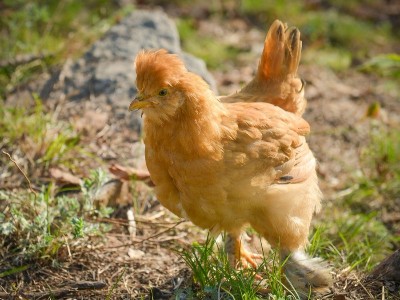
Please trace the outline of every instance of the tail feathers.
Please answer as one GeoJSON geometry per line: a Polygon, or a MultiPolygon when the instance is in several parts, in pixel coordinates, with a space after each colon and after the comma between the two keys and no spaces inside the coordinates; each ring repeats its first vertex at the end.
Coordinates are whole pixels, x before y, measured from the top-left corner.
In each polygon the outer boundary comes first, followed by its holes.
{"type": "Polygon", "coordinates": [[[286,44],[285,51],[285,62],[284,66],[286,67],[286,71],[287,75],[296,76],[301,56],[302,45],[302,41],[300,39],[300,31],[295,27],[291,27],[285,31],[285,37],[286,44]]]}
{"type": "Polygon", "coordinates": [[[259,80],[275,80],[292,76],[292,77],[296,76],[301,54],[302,43],[300,39],[300,31],[294,27],[287,28],[287,25],[278,20],[276,20],[271,26],[265,39],[263,52],[261,56],[257,74],[259,80]]]}
{"type": "Polygon", "coordinates": [[[304,81],[297,77],[297,72],[301,55],[302,43],[300,39],[300,31],[294,27],[287,28],[287,25],[276,19],[271,26],[267,34],[264,45],[264,49],[262,53],[257,72],[254,79],[247,84],[240,92],[220,98],[222,102],[263,102],[270,103],[295,114],[301,116],[305,109],[307,102],[304,96],[304,81]]]}
{"type": "Polygon", "coordinates": [[[257,75],[258,79],[263,80],[268,80],[276,78],[281,75],[281,72],[285,57],[285,26],[280,20],[276,20],[271,26],[268,32],[264,43],[264,47],[259,64],[258,69],[257,75]]]}
{"type": "Polygon", "coordinates": [[[300,297],[307,299],[311,294],[312,296],[326,294],[333,282],[329,267],[326,262],[319,258],[312,258],[306,255],[304,252],[299,251],[291,254],[288,258],[284,266],[285,274],[288,286],[294,288],[300,297]]]}

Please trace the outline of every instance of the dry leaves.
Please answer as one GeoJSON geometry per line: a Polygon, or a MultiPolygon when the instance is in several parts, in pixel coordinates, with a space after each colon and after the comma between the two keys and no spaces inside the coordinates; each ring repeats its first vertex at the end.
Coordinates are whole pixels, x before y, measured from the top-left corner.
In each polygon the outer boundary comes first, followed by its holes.
{"type": "Polygon", "coordinates": [[[143,170],[127,167],[122,166],[117,164],[113,164],[109,167],[109,171],[116,176],[122,180],[128,180],[132,179],[145,182],[146,184],[150,186],[154,186],[154,184],[151,180],[150,174],[149,174],[148,170],[143,170]]]}
{"type": "Polygon", "coordinates": [[[58,184],[67,184],[78,185],[78,187],[81,183],[81,179],[78,177],[69,172],[61,170],[62,169],[56,168],[50,168],[49,171],[51,178],[55,180],[58,184]]]}

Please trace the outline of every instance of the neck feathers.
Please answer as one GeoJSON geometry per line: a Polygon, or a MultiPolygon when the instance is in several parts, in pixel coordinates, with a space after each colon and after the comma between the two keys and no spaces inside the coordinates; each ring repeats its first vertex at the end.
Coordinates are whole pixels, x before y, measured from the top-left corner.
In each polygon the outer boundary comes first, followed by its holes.
{"type": "Polygon", "coordinates": [[[159,147],[168,148],[174,152],[178,151],[183,155],[187,154],[191,156],[206,157],[211,157],[217,160],[221,159],[223,154],[223,147],[221,141],[224,134],[221,125],[222,119],[226,114],[226,110],[203,80],[195,74],[188,73],[184,80],[181,81],[177,87],[182,93],[184,99],[181,106],[173,117],[167,122],[158,125],[156,129],[146,130],[146,141],[155,144],[169,136],[171,137],[165,145],[159,147]]]}

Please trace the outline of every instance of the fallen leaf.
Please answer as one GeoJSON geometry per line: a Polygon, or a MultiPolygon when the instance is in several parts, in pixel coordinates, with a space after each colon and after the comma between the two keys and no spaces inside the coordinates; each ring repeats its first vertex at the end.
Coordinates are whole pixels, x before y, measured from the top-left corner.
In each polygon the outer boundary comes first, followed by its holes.
{"type": "Polygon", "coordinates": [[[154,186],[154,184],[151,180],[150,174],[149,174],[148,170],[141,170],[133,168],[127,167],[122,166],[117,164],[113,164],[109,167],[109,171],[120,179],[123,180],[128,180],[132,179],[140,181],[144,181],[147,185],[152,186],[154,186]]]}
{"type": "Polygon", "coordinates": [[[56,168],[50,168],[49,170],[50,176],[54,179],[59,183],[66,184],[80,185],[81,183],[81,179],[69,172],[56,168]]]}
{"type": "Polygon", "coordinates": [[[379,117],[381,109],[380,103],[378,102],[373,102],[373,103],[369,105],[365,114],[366,117],[373,118],[377,119],[379,117]]]}
{"type": "Polygon", "coordinates": [[[137,249],[129,248],[128,251],[128,256],[132,259],[138,259],[144,256],[146,254],[142,251],[137,249]]]}

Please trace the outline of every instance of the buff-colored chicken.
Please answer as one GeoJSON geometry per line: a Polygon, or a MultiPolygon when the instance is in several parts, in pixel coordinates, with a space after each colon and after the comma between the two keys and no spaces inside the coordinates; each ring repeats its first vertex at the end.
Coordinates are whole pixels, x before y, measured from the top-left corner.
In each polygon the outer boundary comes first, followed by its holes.
{"type": "Polygon", "coordinates": [[[282,258],[286,260],[285,269],[286,277],[301,294],[306,295],[310,287],[315,290],[329,286],[330,276],[322,261],[308,257],[303,250],[307,243],[312,214],[319,211],[321,195],[317,180],[315,159],[304,138],[310,132],[309,124],[301,117],[306,105],[303,82],[296,76],[301,50],[300,32],[295,28],[288,28],[279,21],[275,21],[268,32],[258,70],[254,79],[239,92],[225,97],[217,98],[203,79],[187,70],[179,57],[164,50],[140,52],[135,61],[138,95],[130,105],[130,110],[141,109],[144,115],[144,137],[146,162],[155,186],[156,195],[162,204],[178,216],[189,219],[195,224],[214,233],[227,232],[237,259],[255,265],[255,255],[246,251],[240,242],[241,230],[249,224],[273,246],[278,247],[282,258]]]}

